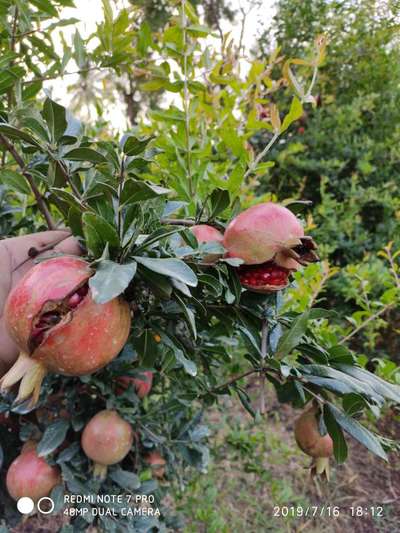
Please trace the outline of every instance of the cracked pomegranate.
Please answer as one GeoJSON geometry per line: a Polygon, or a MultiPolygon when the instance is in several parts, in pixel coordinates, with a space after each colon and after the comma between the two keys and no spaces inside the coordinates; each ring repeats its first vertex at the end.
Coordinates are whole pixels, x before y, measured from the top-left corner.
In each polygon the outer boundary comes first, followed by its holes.
{"type": "Polygon", "coordinates": [[[329,434],[321,435],[318,424],[317,416],[319,412],[318,408],[313,406],[302,414],[296,421],[294,430],[295,434],[295,438],[298,445],[303,452],[314,459],[311,468],[312,473],[320,475],[324,474],[329,480],[329,459],[333,454],[333,441],[329,434]]]}
{"type": "Polygon", "coordinates": [[[11,497],[16,500],[22,497],[29,497],[36,503],[40,498],[48,496],[53,488],[61,482],[60,472],[58,468],[54,466],[50,466],[43,458],[38,456],[36,450],[36,446],[30,442],[21,452],[21,453],[11,464],[8,470],[6,480],[7,489],[11,497]]]}
{"type": "MultiPolygon", "coordinates": [[[[222,244],[224,236],[220,231],[213,227],[205,224],[195,225],[190,228],[190,230],[195,236],[199,244],[204,244],[214,242],[222,244]]],[[[213,263],[219,259],[223,255],[220,253],[209,253],[204,258],[204,263],[213,263]]]]}
{"type": "Polygon", "coordinates": [[[241,283],[247,288],[259,292],[269,292],[283,289],[288,285],[290,273],[299,269],[301,265],[320,260],[315,252],[316,246],[311,237],[305,236],[303,228],[298,218],[288,209],[280,205],[269,202],[256,205],[244,211],[232,220],[225,231],[223,244],[228,253],[228,257],[241,259],[243,263],[239,268],[238,272],[241,283]]]}
{"type": "Polygon", "coordinates": [[[103,410],[96,414],[87,424],[82,434],[81,443],[83,449],[87,457],[94,461],[94,476],[103,480],[106,475],[108,466],[118,463],[124,459],[131,449],[133,442],[133,431],[129,423],[122,419],[116,411],[108,410],[103,410]]]}
{"type": "Polygon", "coordinates": [[[116,298],[105,304],[98,304],[92,299],[88,281],[93,272],[87,262],[79,258],[67,257],[57,257],[42,262],[33,267],[10,293],[6,303],[4,315],[7,329],[21,351],[18,361],[0,381],[2,390],[8,389],[21,380],[17,401],[25,400],[32,395],[32,404],[37,403],[43,378],[47,372],[76,376],[92,373],[101,368],[114,359],[126,342],[129,333],[131,320],[129,306],[121,298],[116,298]]]}

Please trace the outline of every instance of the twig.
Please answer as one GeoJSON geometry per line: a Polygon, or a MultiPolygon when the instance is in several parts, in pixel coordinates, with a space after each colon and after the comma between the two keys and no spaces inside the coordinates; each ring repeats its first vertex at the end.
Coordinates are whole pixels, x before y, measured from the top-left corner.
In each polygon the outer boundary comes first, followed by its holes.
{"type": "Polygon", "coordinates": [[[186,154],[189,187],[189,194],[192,199],[194,195],[192,173],[191,151],[190,142],[190,97],[188,89],[187,46],[186,15],[185,10],[186,4],[186,0],[181,0],[182,20],[183,44],[183,78],[184,86],[183,105],[185,116],[185,130],[186,154]]]}
{"type": "Polygon", "coordinates": [[[235,383],[239,380],[243,378],[253,374],[259,371],[261,372],[264,370],[265,372],[265,369],[257,370],[259,369],[253,369],[233,377],[226,382],[214,388],[209,391],[206,392],[209,393],[213,393],[217,391],[225,388],[235,383]]]}
{"type": "Polygon", "coordinates": [[[69,238],[72,234],[71,232],[67,232],[67,234],[63,237],[39,249],[35,247],[33,247],[29,248],[28,253],[27,251],[28,258],[26,259],[15,267],[12,272],[14,272],[17,270],[26,263],[32,259],[43,253],[52,249],[60,243],[69,238]]]}
{"type": "Polygon", "coordinates": [[[317,298],[319,294],[323,288],[325,283],[329,278],[331,274],[330,271],[329,267],[324,261],[323,265],[325,268],[324,272],[323,270],[323,275],[319,283],[312,293],[311,299],[309,305],[310,308],[312,308],[316,302],[317,298]]]}
{"type": "MultiPolygon", "coordinates": [[[[267,351],[268,329],[268,321],[264,318],[262,323],[261,338],[261,356],[263,364],[267,356],[267,351]]],[[[265,414],[265,390],[266,380],[265,371],[260,370],[260,413],[261,415],[265,414]]]]}
{"type": "MultiPolygon", "coordinates": [[[[17,28],[17,24],[19,11],[17,6],[15,6],[13,21],[12,28],[12,32],[10,42],[10,49],[11,53],[15,53],[15,48],[16,40],[15,40],[17,28]]],[[[12,108],[14,98],[13,91],[13,86],[11,86],[8,92],[8,109],[10,112],[11,106],[12,108]]],[[[14,60],[12,58],[10,62],[10,67],[14,64],[14,60]]]]}
{"type": "Polygon", "coordinates": [[[265,147],[258,155],[250,165],[248,169],[245,173],[243,179],[244,180],[254,171],[258,164],[264,157],[271,148],[275,142],[278,138],[280,134],[279,132],[275,132],[273,136],[270,141],[265,147]]]}
{"type": "Polygon", "coordinates": [[[169,225],[173,225],[192,226],[196,224],[197,223],[193,220],[187,219],[177,219],[169,218],[165,218],[160,220],[161,224],[169,225]]]}
{"type": "Polygon", "coordinates": [[[19,155],[14,146],[7,138],[0,134],[0,142],[10,153],[20,168],[24,177],[26,178],[29,184],[34,195],[39,209],[42,213],[46,221],[47,225],[50,230],[56,229],[56,225],[54,222],[47,205],[44,199],[36,185],[31,174],[27,170],[26,172],[25,164],[21,156],[19,155]]]}
{"type": "MultiPolygon", "coordinates": [[[[62,164],[60,160],[55,160],[55,161],[59,168],[65,180],[70,186],[75,195],[80,202],[81,204],[81,196],[80,192],[70,177],[69,174],[62,164]]],[[[49,152],[49,156],[51,157],[51,155],[49,152]]]]}
{"type": "Polygon", "coordinates": [[[343,338],[339,341],[339,344],[343,344],[346,342],[356,334],[362,329],[369,323],[377,318],[393,307],[394,307],[394,303],[390,303],[385,306],[377,312],[370,316],[356,328],[349,334],[343,338]]]}
{"type": "Polygon", "coordinates": [[[391,252],[390,245],[388,245],[385,249],[390,265],[394,278],[397,288],[399,288],[400,290],[400,279],[396,271],[396,266],[391,252]]]}

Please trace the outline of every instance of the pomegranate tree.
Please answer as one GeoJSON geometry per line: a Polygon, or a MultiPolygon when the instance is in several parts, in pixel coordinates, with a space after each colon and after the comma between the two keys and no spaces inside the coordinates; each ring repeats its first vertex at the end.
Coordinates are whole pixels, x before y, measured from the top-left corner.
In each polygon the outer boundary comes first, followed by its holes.
{"type": "Polygon", "coordinates": [[[129,333],[131,318],[128,304],[119,297],[104,304],[98,304],[93,300],[88,284],[92,271],[88,263],[82,259],[65,256],[49,259],[36,265],[27,273],[10,293],[5,306],[5,320],[9,333],[21,350],[18,360],[1,381],[2,390],[8,389],[21,380],[17,401],[24,400],[32,395],[32,404],[37,402],[42,381],[47,372],[75,376],[92,373],[101,368],[114,359],[126,342],[129,333]]]}
{"type": "Polygon", "coordinates": [[[333,441],[329,434],[321,435],[317,417],[319,412],[318,408],[314,406],[307,410],[296,420],[294,429],[296,442],[303,452],[314,459],[312,464],[311,471],[319,475],[324,474],[329,480],[329,459],[333,454],[333,441]]]}
{"type": "Polygon", "coordinates": [[[6,480],[7,489],[11,497],[16,500],[22,497],[28,497],[36,502],[41,498],[49,495],[52,489],[61,482],[60,472],[58,468],[47,463],[44,458],[38,456],[35,445],[30,442],[24,448],[21,453],[11,464],[8,470],[6,480]]]}
{"type": "Polygon", "coordinates": [[[116,411],[110,410],[103,410],[96,414],[86,425],[82,434],[81,443],[83,449],[87,457],[94,461],[94,476],[101,479],[105,478],[108,466],[118,463],[123,460],[132,448],[133,440],[134,436],[132,428],[129,423],[122,419],[116,411]]]}
{"type": "Polygon", "coordinates": [[[287,208],[271,202],[256,205],[244,211],[232,220],[225,231],[223,243],[228,252],[228,257],[241,259],[243,263],[238,269],[239,278],[244,287],[257,292],[267,292],[280,290],[287,287],[290,273],[297,270],[301,265],[320,260],[315,252],[316,246],[311,237],[305,236],[300,220],[287,208]]]}

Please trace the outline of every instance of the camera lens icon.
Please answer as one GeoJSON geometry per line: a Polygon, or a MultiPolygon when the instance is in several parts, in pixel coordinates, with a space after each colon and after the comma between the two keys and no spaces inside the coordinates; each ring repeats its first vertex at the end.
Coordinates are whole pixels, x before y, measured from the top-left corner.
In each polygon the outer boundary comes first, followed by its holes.
{"type": "MultiPolygon", "coordinates": [[[[35,503],[31,498],[27,497],[21,497],[17,502],[17,507],[18,511],[22,514],[27,515],[31,514],[35,507],[35,503]]],[[[43,497],[38,500],[36,506],[38,511],[42,514],[48,514],[52,513],[55,507],[54,501],[49,497],[43,497]]]]}
{"type": "Polygon", "coordinates": [[[17,502],[17,508],[20,513],[28,515],[29,514],[34,510],[34,502],[31,498],[27,497],[21,497],[17,502]]]}

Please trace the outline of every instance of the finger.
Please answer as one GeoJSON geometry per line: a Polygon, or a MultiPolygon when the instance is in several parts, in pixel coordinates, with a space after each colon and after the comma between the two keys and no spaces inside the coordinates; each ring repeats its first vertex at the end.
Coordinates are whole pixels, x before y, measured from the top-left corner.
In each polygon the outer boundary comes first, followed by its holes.
{"type": "Polygon", "coordinates": [[[56,231],[49,231],[12,238],[2,241],[2,244],[6,246],[9,252],[11,259],[11,269],[15,270],[18,266],[29,258],[29,251],[33,248],[40,252],[40,250],[53,244],[59,247],[58,250],[69,254],[79,254],[81,253],[77,242],[70,236],[70,232],[66,230],[60,230],[56,231]],[[62,243],[67,243],[63,248],[62,243]]]}

